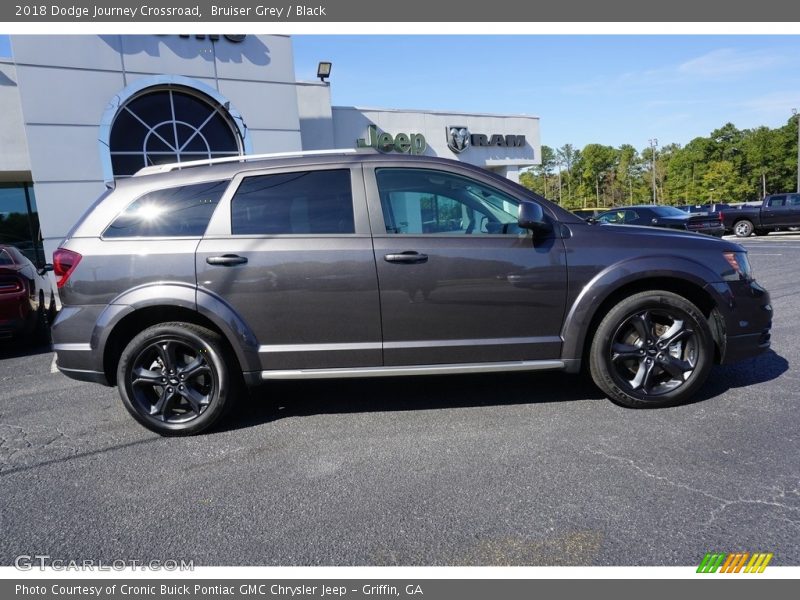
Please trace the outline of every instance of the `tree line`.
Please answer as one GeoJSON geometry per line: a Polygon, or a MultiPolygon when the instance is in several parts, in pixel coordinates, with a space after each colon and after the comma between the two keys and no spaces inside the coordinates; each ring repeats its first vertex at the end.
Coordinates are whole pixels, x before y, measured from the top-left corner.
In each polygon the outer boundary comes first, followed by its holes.
{"type": "Polygon", "coordinates": [[[588,144],[581,150],[568,143],[555,149],[545,145],[541,147],[541,164],[521,174],[520,183],[569,209],[588,207],[602,207],[647,203],[670,204],[701,204],[709,202],[738,202],[760,200],[766,193],[797,190],[798,117],[791,117],[784,126],[777,128],[762,127],[740,130],[729,122],[706,137],[697,137],[684,146],[674,143],[661,146],[650,144],[640,150],[627,143],[617,148],[599,144],[588,144]]]}

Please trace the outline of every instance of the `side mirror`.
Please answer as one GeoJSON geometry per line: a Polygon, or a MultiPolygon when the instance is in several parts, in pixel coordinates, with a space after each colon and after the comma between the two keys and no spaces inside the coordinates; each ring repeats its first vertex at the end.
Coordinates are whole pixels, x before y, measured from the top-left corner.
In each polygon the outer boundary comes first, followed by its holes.
{"type": "Polygon", "coordinates": [[[539,204],[522,200],[519,206],[518,219],[519,227],[532,230],[540,230],[549,228],[545,220],[543,210],[539,204]]]}
{"type": "Polygon", "coordinates": [[[38,271],[39,276],[43,276],[48,272],[53,271],[54,267],[51,263],[45,263],[38,271]]]}

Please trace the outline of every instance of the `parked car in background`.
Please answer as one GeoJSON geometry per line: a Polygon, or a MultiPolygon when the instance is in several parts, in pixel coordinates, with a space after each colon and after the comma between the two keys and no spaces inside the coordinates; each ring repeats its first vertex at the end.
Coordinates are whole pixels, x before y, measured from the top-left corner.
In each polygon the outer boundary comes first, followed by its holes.
{"type": "Polygon", "coordinates": [[[719,214],[713,215],[708,215],[704,213],[689,214],[673,206],[643,205],[622,207],[606,211],[596,218],[600,223],[651,226],[696,232],[720,237],[725,233],[719,214]]]}
{"type": "Polygon", "coordinates": [[[595,218],[599,215],[606,211],[606,209],[594,208],[589,208],[585,209],[575,209],[571,211],[578,216],[585,220],[587,220],[591,218],[595,218]]]}
{"type": "Polygon", "coordinates": [[[52,268],[49,264],[39,270],[16,247],[9,245],[0,245],[0,339],[18,338],[25,341],[29,341],[46,336],[48,325],[54,319],[56,311],[55,295],[46,272],[52,268]]]}
{"type": "Polygon", "coordinates": [[[791,230],[800,226],[800,193],[779,193],[765,196],[761,204],[757,206],[743,206],[737,209],[726,210],[722,212],[723,223],[727,229],[732,230],[737,237],[748,237],[753,234],[760,235],[767,235],[770,231],[791,230]]]}
{"type": "Polygon", "coordinates": [[[139,423],[163,435],[198,433],[220,419],[247,387],[282,379],[321,379],[554,370],[578,375],[586,364],[597,386],[614,401],[628,407],[660,407],[687,401],[702,387],[715,362],[733,362],[762,353],[769,347],[772,310],[768,293],[753,278],[745,249],[734,243],[681,231],[640,227],[611,227],[584,220],[503,177],[466,163],[426,156],[366,154],[345,150],[277,156],[236,157],[149,167],[117,184],[95,203],[54,253],[54,269],[64,307],[52,328],[58,368],[71,378],[118,386],[124,406],[139,423]]]}

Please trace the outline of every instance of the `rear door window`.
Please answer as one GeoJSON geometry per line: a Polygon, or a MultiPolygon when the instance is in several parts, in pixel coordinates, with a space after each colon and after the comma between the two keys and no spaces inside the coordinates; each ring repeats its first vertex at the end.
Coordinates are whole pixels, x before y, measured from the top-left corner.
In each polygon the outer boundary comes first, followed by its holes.
{"type": "Polygon", "coordinates": [[[231,234],[236,235],[344,234],[351,234],[355,231],[350,169],[305,171],[253,176],[244,178],[231,200],[231,234]]]}

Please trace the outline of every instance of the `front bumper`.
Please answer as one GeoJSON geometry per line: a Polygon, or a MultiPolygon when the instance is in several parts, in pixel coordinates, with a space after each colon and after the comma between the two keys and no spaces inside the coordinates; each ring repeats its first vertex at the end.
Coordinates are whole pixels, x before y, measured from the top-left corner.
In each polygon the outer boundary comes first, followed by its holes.
{"type": "Polygon", "coordinates": [[[730,283],[709,284],[722,296],[723,301],[718,303],[717,308],[723,320],[723,337],[720,349],[720,364],[729,364],[759,355],[770,348],[773,313],[769,293],[754,281],[739,281],[730,283]]]}

